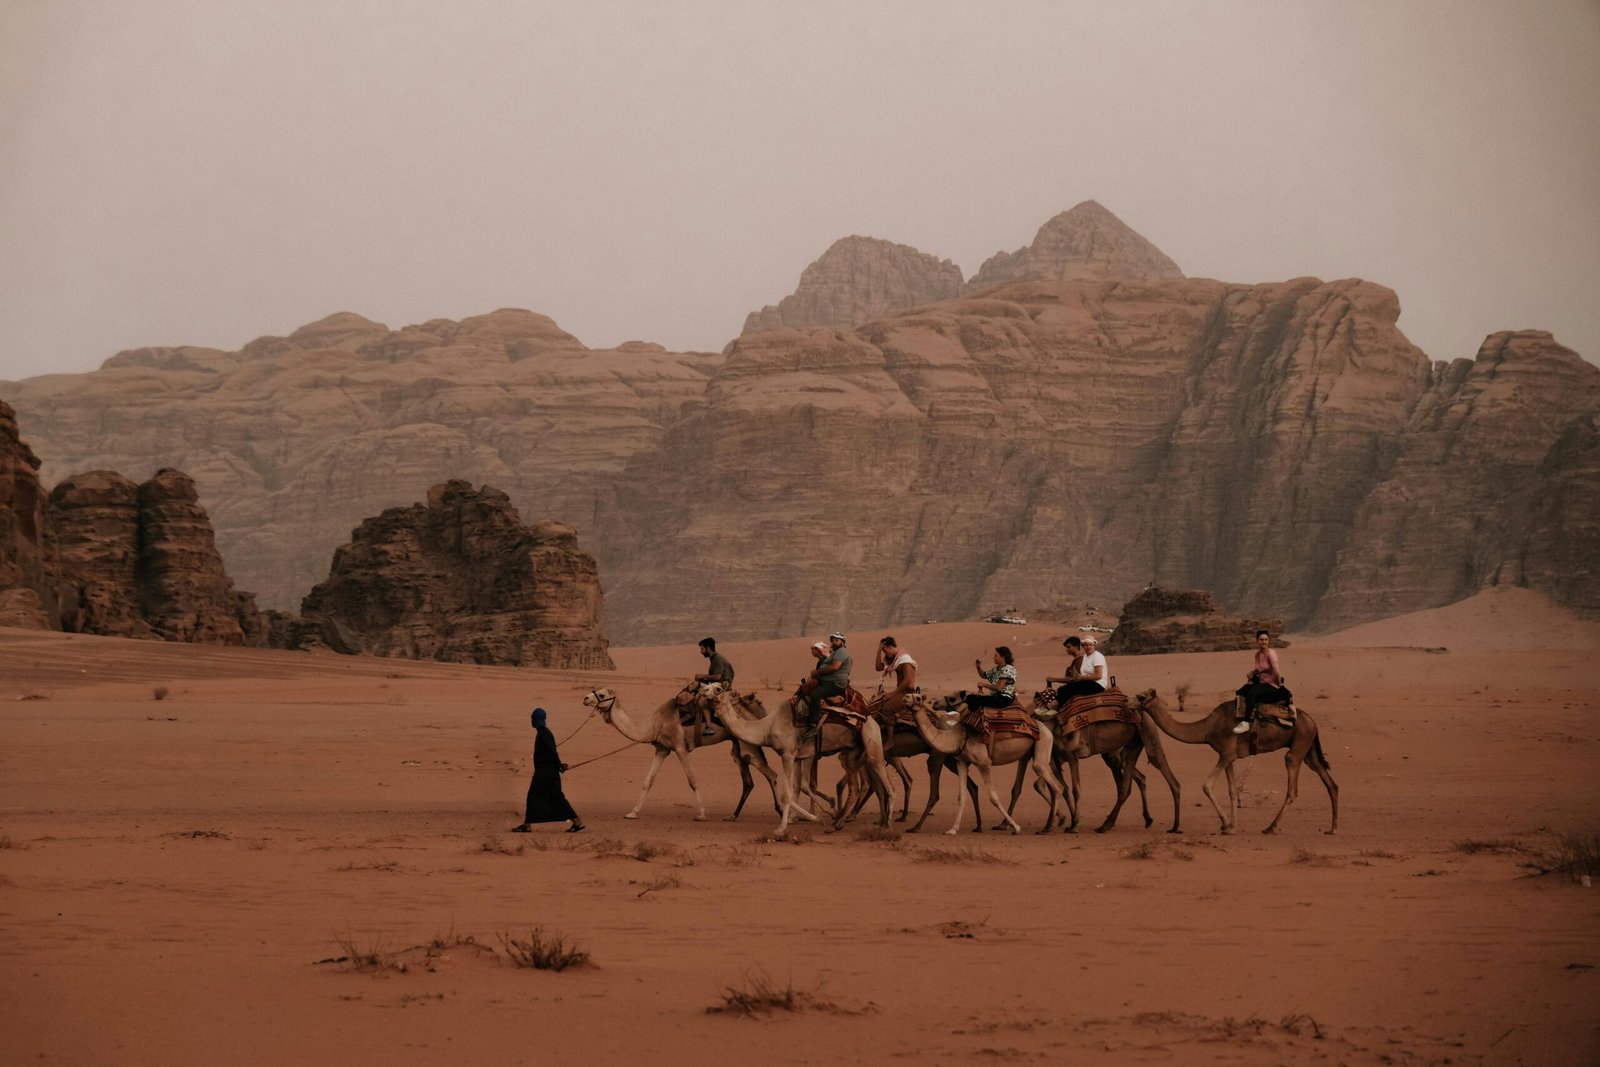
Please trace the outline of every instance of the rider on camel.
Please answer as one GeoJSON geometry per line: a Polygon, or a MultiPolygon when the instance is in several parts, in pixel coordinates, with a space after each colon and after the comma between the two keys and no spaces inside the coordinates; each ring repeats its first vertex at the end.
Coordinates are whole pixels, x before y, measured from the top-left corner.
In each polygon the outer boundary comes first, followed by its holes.
{"type": "Polygon", "coordinates": [[[1271,636],[1268,630],[1262,629],[1255,634],[1256,650],[1252,668],[1245,683],[1236,692],[1236,716],[1239,720],[1232,732],[1242,734],[1249,730],[1260,706],[1274,704],[1290,704],[1293,695],[1283,684],[1283,678],[1276,652],[1271,647],[1271,636]]]}

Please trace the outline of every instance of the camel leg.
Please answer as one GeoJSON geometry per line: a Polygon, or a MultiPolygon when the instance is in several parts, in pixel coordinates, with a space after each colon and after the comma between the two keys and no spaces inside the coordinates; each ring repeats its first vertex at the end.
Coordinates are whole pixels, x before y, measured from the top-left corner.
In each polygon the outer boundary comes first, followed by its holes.
{"type": "Polygon", "coordinates": [[[1242,793],[1237,780],[1237,761],[1229,761],[1225,769],[1225,772],[1231,804],[1231,815],[1230,830],[1237,828],[1238,819],[1242,809],[1242,793]]]}
{"type": "Polygon", "coordinates": [[[1065,786],[1067,799],[1068,820],[1063,827],[1063,833],[1076,833],[1079,822],[1078,806],[1080,795],[1080,774],[1077,757],[1068,756],[1067,761],[1070,778],[1070,783],[1065,786]]]}
{"type": "Polygon", "coordinates": [[[1020,798],[1024,784],[1028,764],[1026,760],[1018,761],[1017,770],[1012,787],[1009,804],[1006,810],[1008,815],[1014,815],[1015,808],[1020,798]]]}
{"type": "Polygon", "coordinates": [[[745,787],[744,791],[738,804],[731,815],[727,816],[724,821],[734,821],[738,819],[747,796],[753,788],[749,774],[749,767],[754,765],[766,780],[771,790],[774,811],[781,814],[777,776],[768,764],[763,750],[759,747],[751,750],[735,739],[733,743],[733,756],[740,765],[745,787]]]}
{"type": "Polygon", "coordinates": [[[902,804],[900,812],[894,821],[903,822],[908,820],[910,797],[910,792],[912,781],[910,773],[904,764],[904,760],[897,756],[889,761],[902,782],[902,804]]]}
{"type": "MultiPolygon", "coordinates": [[[[1120,751],[1121,762],[1118,766],[1119,773],[1114,773],[1117,789],[1117,796],[1113,807],[1101,825],[1095,829],[1097,833],[1105,833],[1114,827],[1121,809],[1130,795],[1134,779],[1135,769],[1133,765],[1139,750],[1131,744],[1120,751]]],[[[1109,757],[1113,754],[1108,752],[1101,755],[1109,757]]]]}
{"type": "Polygon", "coordinates": [[[803,769],[796,761],[792,754],[785,754],[783,758],[784,762],[784,780],[786,788],[783,814],[778,832],[780,836],[785,833],[790,815],[812,822],[820,822],[817,815],[799,805],[797,796],[799,779],[803,769]]]}
{"type": "Polygon", "coordinates": [[[1057,772],[1048,752],[1036,752],[1031,764],[1034,772],[1033,779],[1033,787],[1047,803],[1047,818],[1038,833],[1043,834],[1048,832],[1056,820],[1056,805],[1057,797],[1066,793],[1067,788],[1057,772]]]}
{"type": "MultiPolygon", "coordinates": [[[[1144,717],[1139,726],[1141,746],[1147,755],[1150,764],[1158,769],[1169,786],[1173,802],[1174,820],[1167,833],[1181,833],[1181,787],[1166,757],[1159,732],[1151,723],[1148,717],[1144,717]]],[[[1151,823],[1146,809],[1147,827],[1151,823]]]]}
{"type": "MultiPolygon", "coordinates": [[[[958,792],[958,805],[955,820],[946,834],[952,836],[957,835],[964,815],[966,799],[966,788],[961,788],[958,792]]],[[[968,782],[970,774],[970,766],[964,761],[957,761],[958,785],[965,786],[968,782]]]]}
{"type": "Polygon", "coordinates": [[[888,767],[886,762],[868,758],[866,762],[869,781],[880,798],[880,827],[887,829],[890,823],[890,815],[892,808],[891,788],[888,778],[888,767]]]}
{"type": "MultiPolygon", "coordinates": [[[[1231,827],[1228,817],[1224,815],[1214,793],[1214,784],[1219,775],[1223,773],[1225,768],[1231,765],[1231,756],[1219,754],[1218,762],[1207,776],[1202,787],[1203,793],[1212,804],[1221,824],[1220,832],[1225,834],[1229,832],[1231,827]]],[[[1232,805],[1232,792],[1230,783],[1230,810],[1232,805]]]]}
{"type": "Polygon", "coordinates": [[[633,819],[637,818],[653,785],[655,779],[670,750],[657,747],[654,751],[652,762],[645,779],[641,793],[633,809],[623,816],[627,819],[633,819]]]}
{"type": "Polygon", "coordinates": [[[976,764],[983,783],[983,787],[1001,818],[1001,823],[996,829],[1008,826],[1013,834],[1020,834],[1020,826],[1009,814],[994,787],[990,764],[976,764]]]}
{"type": "Polygon", "coordinates": [[[940,793],[939,785],[944,763],[944,757],[937,753],[929,753],[928,760],[929,791],[925,808],[914,825],[907,829],[906,833],[914,833],[918,831],[938,801],[940,793]]]}
{"type": "MultiPolygon", "coordinates": [[[[1143,773],[1130,764],[1130,770],[1140,794],[1143,820],[1146,829],[1154,823],[1148,805],[1146,784],[1146,779],[1143,773]]],[[[1101,754],[1103,760],[1110,770],[1120,790],[1120,777],[1123,772],[1121,764],[1117,758],[1109,751],[1101,754]]]]}
{"type": "Polygon", "coordinates": [[[1284,798],[1277,813],[1271,821],[1263,830],[1264,835],[1274,833],[1285,811],[1297,797],[1298,776],[1302,758],[1291,748],[1285,755],[1287,778],[1284,798]]]}
{"type": "Polygon", "coordinates": [[[1306,762],[1320,778],[1328,793],[1332,809],[1332,822],[1326,833],[1332,835],[1336,833],[1338,814],[1338,797],[1339,789],[1331,774],[1325,758],[1321,753],[1319,747],[1314,746],[1307,756],[1306,762]]]}
{"type": "MultiPolygon", "coordinates": [[[[733,812],[730,816],[725,817],[725,821],[733,821],[737,819],[748,797],[753,790],[753,778],[750,771],[749,760],[741,750],[741,743],[735,738],[730,742],[731,756],[740,772],[742,789],[740,798],[733,812]]],[[[774,800],[776,804],[776,796],[774,790],[774,800]]]]}

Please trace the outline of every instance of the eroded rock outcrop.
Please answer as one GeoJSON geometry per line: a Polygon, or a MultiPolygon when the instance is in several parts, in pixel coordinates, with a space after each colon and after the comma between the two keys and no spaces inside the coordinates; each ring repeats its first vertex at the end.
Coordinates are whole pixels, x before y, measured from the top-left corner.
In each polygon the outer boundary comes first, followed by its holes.
{"type": "Polygon", "coordinates": [[[44,497],[38,475],[40,461],[29,446],[21,440],[12,407],[0,400],[0,591],[15,590],[0,603],[0,625],[41,628],[49,622],[39,595],[53,569],[44,532],[44,497]]]}
{"type": "Polygon", "coordinates": [[[1184,278],[1181,269],[1157,247],[1095,201],[1089,199],[1049,220],[1038,230],[1032,243],[1013,252],[999,252],[984,262],[967,286],[969,292],[1018,281],[1104,281],[1121,279],[1144,281],[1184,278]]]}
{"type": "Polygon", "coordinates": [[[852,236],[840,239],[803,271],[795,293],[748,315],[742,332],[746,333],[783,328],[824,327],[846,331],[893,311],[954,297],[962,292],[963,274],[953,262],[920,252],[912,247],[870,237],[852,236]]]}
{"type": "Polygon", "coordinates": [[[305,646],[307,628],[316,627],[319,643],[355,645],[378,655],[456,662],[592,669],[612,668],[602,627],[601,592],[595,560],[579,548],[574,530],[550,519],[526,527],[504,492],[454,479],[429,490],[426,503],[389,509],[361,524],[335,554],[330,575],[304,598],[299,627],[280,628],[280,642],[305,646]]]}
{"type": "Polygon", "coordinates": [[[250,594],[236,592],[215,546],[214,535],[192,479],[180,471],[165,468],[140,486],[113,471],[92,471],[66,479],[51,491],[47,508],[47,525],[59,571],[53,583],[59,600],[61,628],[73,632],[203,643],[266,645],[266,631],[250,594]]]}
{"type": "Polygon", "coordinates": [[[1255,647],[1255,634],[1262,629],[1269,631],[1275,647],[1283,647],[1288,643],[1281,639],[1283,620],[1274,618],[1252,619],[1226,615],[1210,592],[1202,590],[1175,590],[1151,587],[1140,592],[1124,605],[1117,627],[1107,640],[1104,650],[1107,655],[1128,655],[1245,650],[1255,647]]]}

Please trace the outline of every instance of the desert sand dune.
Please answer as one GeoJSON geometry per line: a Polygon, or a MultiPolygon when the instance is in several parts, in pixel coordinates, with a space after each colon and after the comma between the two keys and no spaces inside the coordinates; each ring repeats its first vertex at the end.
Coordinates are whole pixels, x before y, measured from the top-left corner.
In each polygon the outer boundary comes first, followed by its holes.
{"type": "MultiPolygon", "coordinates": [[[[865,819],[832,836],[802,828],[782,842],[762,783],[738,822],[725,822],[739,787],[725,748],[694,756],[712,818],[698,823],[680,770],[666,766],[639,820],[624,822],[650,757],[581,709],[589,686],[613,685],[631,706],[653,705],[702,663],[693,646],[614,649],[617,673],[517,670],[0,631],[0,994],[7,1006],[0,1063],[435,1062],[706,1063],[741,1054],[781,1063],[1037,1061],[1104,1063],[1594,1063],[1599,1052],[1600,895],[1556,876],[1526,877],[1523,862],[1599,825],[1600,668],[1581,622],[1497,595],[1442,612],[1295,644],[1283,654],[1291,686],[1317,718],[1342,792],[1340,834],[1327,837],[1328,800],[1309,772],[1278,836],[1259,835],[1283,793],[1283,763],[1275,754],[1245,761],[1241,833],[1223,837],[1199,791],[1211,753],[1167,741],[1183,790],[1184,835],[1165,835],[1166,788],[1152,787],[1153,830],[1129,812],[1109,835],[873,835],[865,819]],[[531,706],[544,705],[568,762],[567,791],[591,830],[510,835],[528,778],[531,706]],[[590,952],[594,964],[557,973],[512,967],[497,935],[525,938],[538,925],[590,952]],[[795,991],[797,1012],[707,1013],[763,980],[795,991]],[[1517,642],[1514,685],[1502,658],[1467,646],[1483,626],[1509,626],[1517,642]]],[[[999,642],[1015,648],[1025,689],[1059,669],[1065,624],[950,624],[895,629],[933,689],[967,684],[973,658],[999,642]]],[[[1247,653],[1112,659],[1124,689],[1189,687],[1189,713],[1237,685],[1247,653]]],[[[805,668],[807,638],[726,646],[744,687],[780,695],[805,668]]],[[[1083,806],[1091,825],[1111,806],[1110,775],[1085,767],[1083,806]]],[[[1027,791],[1017,809],[1025,831],[1043,824],[1044,805],[1027,791]]],[[[880,632],[851,633],[855,655],[868,661],[880,632]]],[[[915,767],[913,808],[927,787],[915,767]]]]}

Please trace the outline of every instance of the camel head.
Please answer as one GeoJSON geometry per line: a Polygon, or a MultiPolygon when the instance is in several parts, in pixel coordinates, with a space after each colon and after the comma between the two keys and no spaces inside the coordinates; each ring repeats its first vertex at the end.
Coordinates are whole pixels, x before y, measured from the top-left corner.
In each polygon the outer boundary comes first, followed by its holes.
{"type": "Polygon", "coordinates": [[[1135,694],[1135,701],[1142,709],[1152,702],[1160,700],[1156,689],[1151,688],[1135,694]]]}
{"type": "Polygon", "coordinates": [[[583,705],[596,711],[609,723],[616,704],[617,696],[615,691],[609,688],[591,690],[582,701],[583,705]]]}

